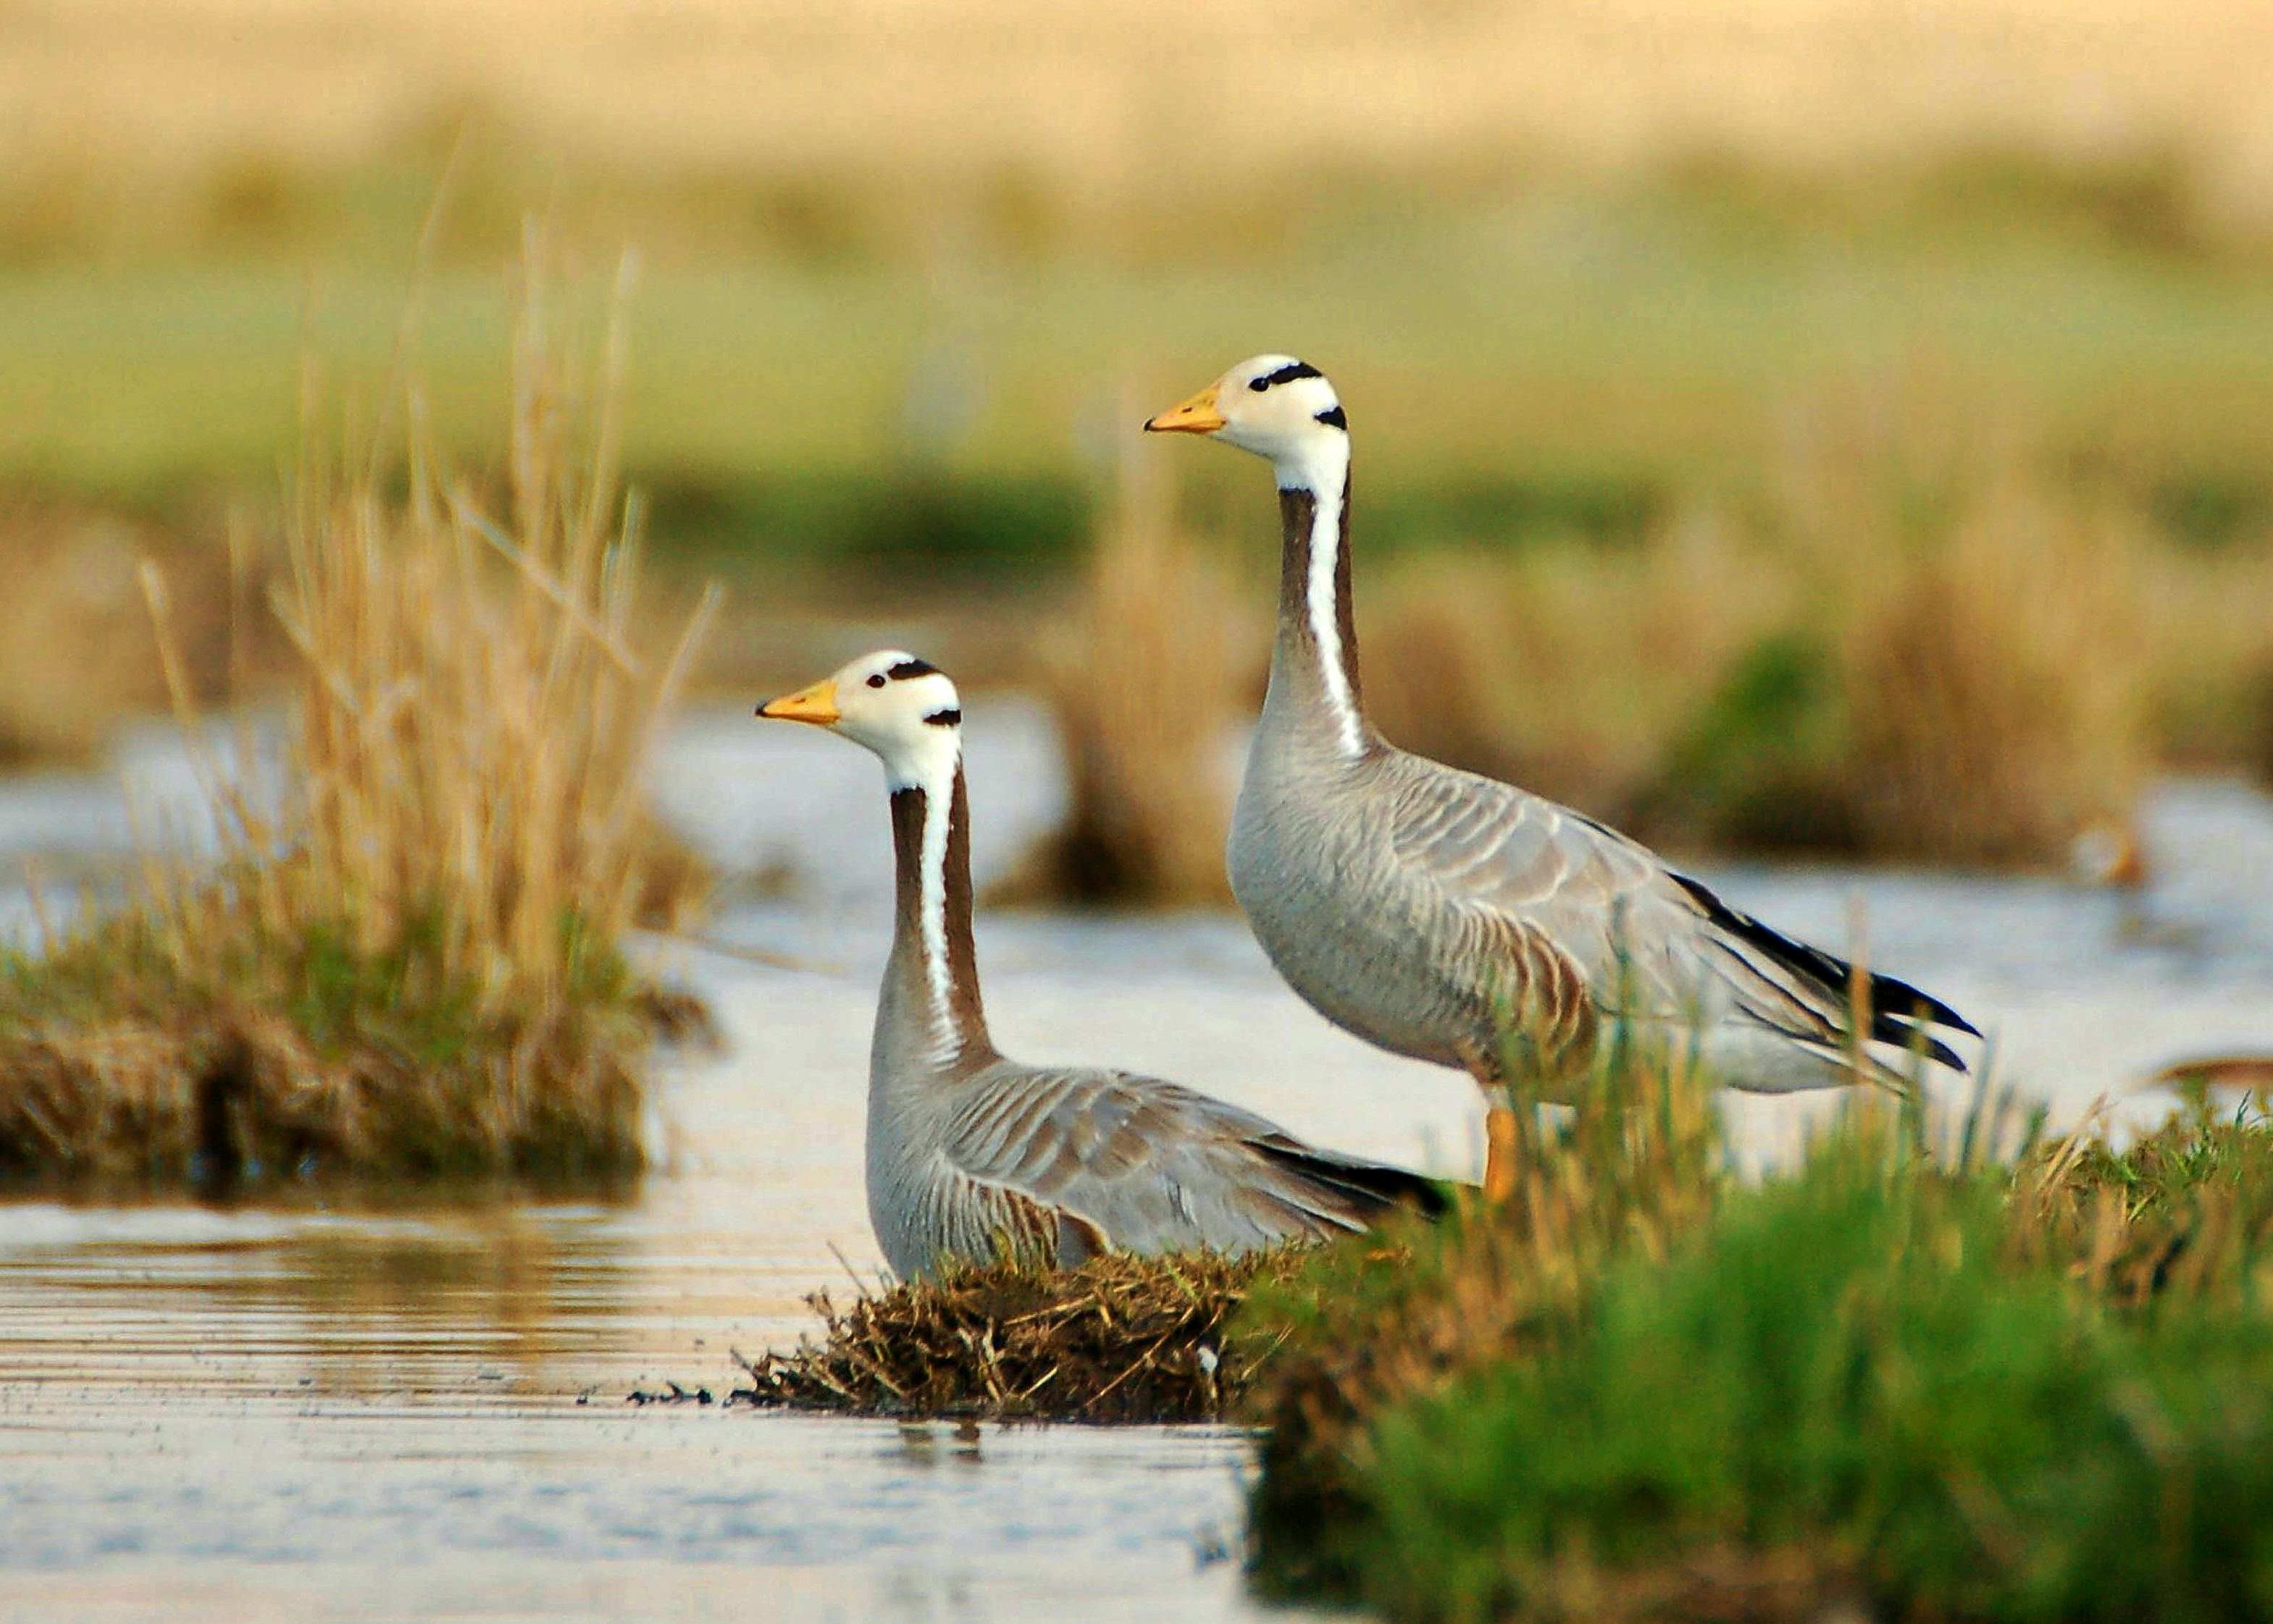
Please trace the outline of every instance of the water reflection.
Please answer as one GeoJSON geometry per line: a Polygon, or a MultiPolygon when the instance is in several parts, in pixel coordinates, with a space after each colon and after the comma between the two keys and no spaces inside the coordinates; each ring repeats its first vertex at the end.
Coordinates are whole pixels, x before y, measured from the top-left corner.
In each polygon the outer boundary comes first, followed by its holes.
{"type": "Polygon", "coordinates": [[[966,1418],[951,1423],[904,1423],[898,1425],[899,1464],[925,1470],[938,1467],[942,1461],[966,1465],[977,1465],[982,1459],[982,1429],[977,1421],[966,1418]]]}
{"type": "Polygon", "coordinates": [[[627,1346],[626,1311],[641,1289],[639,1251],[611,1210],[594,1207],[536,1208],[491,1199],[411,1209],[391,1204],[310,1209],[161,1206],[111,1209],[29,1205],[6,1209],[0,1267],[0,1376],[67,1378],[93,1385],[159,1380],[266,1391],[298,1387],[347,1395],[434,1390],[476,1367],[481,1379],[532,1389],[558,1388],[570,1365],[627,1346]]]}

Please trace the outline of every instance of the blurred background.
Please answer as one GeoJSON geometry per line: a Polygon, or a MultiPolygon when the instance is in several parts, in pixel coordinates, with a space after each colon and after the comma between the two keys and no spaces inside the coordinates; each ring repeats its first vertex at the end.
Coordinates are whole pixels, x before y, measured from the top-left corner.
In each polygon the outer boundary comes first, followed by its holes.
{"type": "MultiPolygon", "coordinates": [[[[989,905],[979,928],[988,1011],[1012,1054],[1128,1065],[1259,1110],[1313,1142],[1467,1177],[1482,1154],[1470,1080],[1373,1049],[1304,1011],[1227,910],[1221,832],[1272,641],[1279,519],[1262,464],[1138,427],[1251,353],[1292,351],[1332,374],[1354,430],[1356,608],[1368,703],[1393,741],[1554,794],[1662,846],[1742,909],[1948,997],[1992,1034],[1983,1071],[2074,1124],[2105,1094],[2144,1121],[2179,1075],[2263,1085],[2273,1032],[2273,6],[2257,0],[0,0],[0,1617],[593,1616],[732,1617],[762,1594],[785,1616],[1242,1619],[1247,1434],[1030,1430],[965,1434],[814,1421],[715,1433],[716,1407],[630,1411],[626,1392],[739,1383],[730,1359],[813,1331],[806,1294],[874,1279],[860,1084],[894,904],[875,764],[840,742],[751,719],[751,703],[880,645],[920,650],[966,687],[974,872],[989,905]],[[620,461],[649,556],[640,591],[607,563],[620,461]],[[683,696],[672,649],[724,586],[683,696]],[[706,1009],[721,1044],[654,1050],[706,1009]],[[1065,901],[1192,906],[1179,914],[1064,911],[1065,901]]],[[[1836,1100],[1725,1100],[1748,1166],[1797,1146],[1836,1100]]]]}
{"type": "MultiPolygon", "coordinates": [[[[402,429],[386,417],[399,357],[420,382],[416,427],[476,477],[505,460],[514,269],[533,217],[570,272],[559,322],[591,330],[631,255],[623,454],[666,578],[722,577],[733,595],[702,677],[716,686],[800,677],[889,634],[976,680],[1054,694],[1080,805],[1197,771],[1260,687],[1276,534],[1264,478],[1245,459],[1138,442],[1136,423],[1257,350],[1298,351],[1334,376],[1357,433],[1359,606],[1370,693],[1392,738],[1568,798],[1672,843],[2027,865],[2122,851],[2133,796],[2163,770],[2273,772],[2273,11],[2237,0],[1755,0],[1713,6],[1634,0],[1260,0],[1215,8],[910,0],[0,0],[0,756],[67,759],[162,696],[132,562],[165,562],[191,664],[218,683],[230,530],[260,545],[296,459],[402,429]],[[1165,741],[1094,693],[1101,676],[1141,693],[1202,678],[1225,704],[1165,741]]],[[[1185,860],[1108,828],[1037,884],[1179,894],[1215,884],[1212,835],[1185,860]]]]}

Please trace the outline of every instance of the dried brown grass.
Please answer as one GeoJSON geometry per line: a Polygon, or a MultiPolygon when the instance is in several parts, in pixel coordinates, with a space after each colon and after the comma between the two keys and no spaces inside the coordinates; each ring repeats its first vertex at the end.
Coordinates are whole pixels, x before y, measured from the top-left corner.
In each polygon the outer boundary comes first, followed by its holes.
{"type": "Polygon", "coordinates": [[[2049,480],[2042,436],[2022,423],[1953,410],[1930,380],[1915,379],[1812,402],[1783,464],[1774,526],[1812,584],[1805,601],[1826,629],[1838,695],[1834,794],[1862,851],[1923,861],[2037,865],[2064,861],[2079,832],[2096,825],[2124,826],[2152,763],[2150,632],[2139,612],[2155,540],[2137,510],[2049,480]]]}
{"type": "Polygon", "coordinates": [[[1994,492],[1964,516],[1947,540],[1909,565],[1881,600],[1860,611],[1843,630],[1842,649],[1852,725],[1845,773],[1864,849],[1929,861],[2000,864],[2059,861],[2087,827],[2125,824],[2149,770],[2146,649],[2135,609],[2139,593],[2134,538],[2119,523],[2055,508],[2038,492],[2010,486],[1994,492]]]}
{"type": "Polygon", "coordinates": [[[2157,757],[2158,710],[2202,628],[2207,590],[2178,591],[2187,574],[2134,509],[2056,489],[2034,473],[2030,450],[1992,436],[1968,445],[1905,425],[1903,402],[1875,400],[1819,439],[1797,451],[1773,501],[1747,520],[1693,512],[1628,548],[1542,542],[1499,560],[1438,556],[1405,565],[1384,587],[1367,632],[1369,697],[1387,736],[1408,748],[1519,783],[1665,841],[1729,846],[1809,847],[1907,860],[1971,864],[2058,864],[2083,829],[2123,823],[2157,757]]]}
{"type": "MultiPolygon", "coordinates": [[[[307,871],[349,925],[357,951],[380,952],[439,904],[440,969],[479,986],[484,1011],[554,1004],[574,973],[574,933],[617,943],[640,917],[652,850],[638,774],[712,610],[708,601],[662,658],[635,650],[640,573],[635,504],[625,503],[614,472],[621,342],[611,332],[597,380],[589,464],[579,472],[572,461],[573,384],[562,370],[543,287],[525,286],[516,349],[508,510],[502,524],[485,513],[469,485],[444,484],[426,457],[414,454],[407,506],[394,513],[369,485],[304,487],[287,542],[289,583],[276,609],[303,664],[292,768],[307,871]]],[[[275,833],[240,796],[230,808],[253,851],[267,848],[275,833]]]]}
{"type": "Polygon", "coordinates": [[[1227,903],[1230,898],[1223,857],[1230,801],[1226,750],[1243,699],[1231,649],[1229,598],[1220,574],[1193,538],[1177,527],[1158,459],[1124,458],[1116,501],[1098,536],[1069,637],[1044,653],[1043,677],[1066,759],[1069,809],[1062,827],[1034,850],[997,893],[999,898],[1162,906],[1227,903]]]}
{"type": "Polygon", "coordinates": [[[639,577],[635,515],[615,485],[613,405],[622,353],[611,335],[593,380],[588,460],[575,461],[576,395],[536,277],[521,290],[508,506],[493,519],[469,483],[446,479],[413,437],[406,500],[389,500],[377,459],[338,479],[305,476],[293,493],[274,610],[296,665],[298,695],[275,773],[263,772],[249,735],[216,747],[197,715],[159,576],[148,576],[164,665],[224,847],[213,868],[151,851],[123,905],[53,932],[43,953],[11,957],[0,981],[0,1168],[22,1175],[167,1178],[250,1164],[373,1172],[620,1170],[639,1165],[641,1056],[656,1005],[622,958],[626,934],[657,903],[655,838],[640,795],[640,768],[708,619],[709,600],[661,657],[635,646],[639,577]]]}
{"type": "Polygon", "coordinates": [[[1110,1253],[1064,1272],[1015,1262],[956,1267],[935,1281],[904,1283],[839,1310],[825,1292],[808,1299],[825,1324],[821,1342],[743,1363],[752,1384],[731,1395],[730,1402],[911,1417],[962,1416],[1114,1422],[1207,1421],[1234,1412],[1264,1354],[1227,1341],[1226,1325],[1258,1281],[1288,1276],[1296,1253],[1287,1250],[1235,1259],[1204,1252],[1156,1258],[1110,1253]]]}
{"type": "Polygon", "coordinates": [[[1789,614],[1790,584],[1761,568],[1722,521],[1695,513],[1627,549],[1609,549],[1574,540],[1540,541],[1510,556],[1440,553],[1388,567],[1358,590],[1367,703],[1384,734],[1402,748],[1515,783],[1610,817],[1632,816],[1701,692],[1765,630],[1789,614]]]}

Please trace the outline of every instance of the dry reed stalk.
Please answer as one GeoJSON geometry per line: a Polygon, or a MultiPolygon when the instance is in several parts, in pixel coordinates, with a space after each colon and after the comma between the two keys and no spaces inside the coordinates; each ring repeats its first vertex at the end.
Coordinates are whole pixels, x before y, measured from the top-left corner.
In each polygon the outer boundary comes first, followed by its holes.
{"type": "Polygon", "coordinates": [[[1857,391],[1805,417],[1782,467],[1778,523],[1796,545],[1795,566],[1812,580],[1804,598],[1831,646],[1840,694],[1838,786],[1862,850],[1914,860],[2002,864],[2064,862],[2077,835],[2093,824],[2124,825],[2148,768],[2149,661],[2142,605],[2147,574],[2138,519],[2049,487],[2036,436],[2007,422],[1974,422],[1947,410],[1947,393],[1928,376],[1857,391]]]}
{"type": "Polygon", "coordinates": [[[1065,825],[1031,853],[999,894],[1004,900],[1067,899],[1088,903],[1219,904],[1230,899],[1223,858],[1230,800],[1224,753],[1235,718],[1236,684],[1228,637],[1228,597],[1219,573],[1176,524],[1159,460],[1128,454],[1121,462],[1117,499],[1097,539],[1075,633],[1068,645],[1046,654],[1046,680],[1067,761],[1069,809],[1065,825]]]}
{"type": "Polygon", "coordinates": [[[298,698],[273,778],[241,739],[233,760],[207,742],[155,571],[146,573],[163,668],[223,843],[217,869],[149,852],[124,909],[94,919],[42,958],[11,963],[0,1029],[0,1164],[18,1171],[178,1177],[199,1164],[318,1165],[368,1171],[621,1169],[638,1165],[645,996],[620,954],[650,895],[652,837],[640,798],[640,770],[715,605],[708,596],[663,659],[638,650],[636,507],[618,503],[612,460],[622,354],[611,321],[589,464],[571,465],[572,401],[536,275],[521,290],[508,513],[494,521],[465,484],[444,482],[414,437],[406,503],[387,500],[376,464],[338,485],[311,473],[293,493],[275,612],[298,664],[298,698]]]}
{"type": "Polygon", "coordinates": [[[439,908],[440,968],[478,987],[484,1011],[551,1005],[574,976],[576,934],[614,944],[636,922],[646,877],[639,771],[713,608],[708,599],[664,660],[634,653],[639,568],[635,506],[619,508],[611,458],[621,357],[611,335],[592,465],[580,481],[568,464],[570,416],[540,289],[527,290],[517,347],[509,517],[495,523],[464,485],[439,488],[425,459],[414,456],[408,509],[391,514],[373,488],[304,489],[288,538],[289,581],[276,607],[303,664],[292,767],[308,866],[365,953],[382,951],[439,908]]]}

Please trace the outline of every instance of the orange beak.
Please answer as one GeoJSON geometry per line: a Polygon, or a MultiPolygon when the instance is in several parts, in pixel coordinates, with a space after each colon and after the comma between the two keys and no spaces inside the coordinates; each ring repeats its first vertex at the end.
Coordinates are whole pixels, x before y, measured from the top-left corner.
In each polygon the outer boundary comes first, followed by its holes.
{"type": "Polygon", "coordinates": [[[1226,427],[1227,420],[1219,409],[1217,386],[1212,385],[1186,401],[1149,419],[1144,425],[1146,432],[1208,434],[1226,427]]]}
{"type": "Polygon", "coordinates": [[[824,726],[835,725],[840,718],[835,680],[824,679],[791,694],[767,702],[759,707],[756,713],[761,718],[797,721],[824,726]]]}

